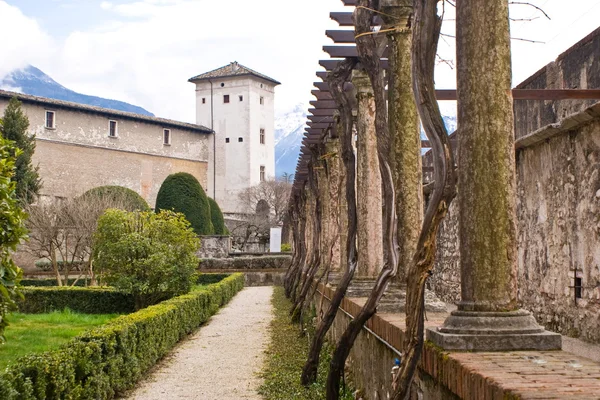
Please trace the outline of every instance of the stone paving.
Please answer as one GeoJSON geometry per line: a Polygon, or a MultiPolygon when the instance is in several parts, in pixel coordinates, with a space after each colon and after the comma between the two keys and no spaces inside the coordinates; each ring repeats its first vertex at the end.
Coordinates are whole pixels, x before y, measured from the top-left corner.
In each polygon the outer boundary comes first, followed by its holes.
{"type": "Polygon", "coordinates": [[[262,368],[264,352],[269,340],[268,328],[273,316],[271,301],[273,287],[254,287],[243,289],[233,300],[192,336],[175,349],[130,395],[130,400],[165,400],[174,399],[221,400],[247,399],[258,400],[263,398],[256,391],[261,382],[257,375],[262,368]]]}

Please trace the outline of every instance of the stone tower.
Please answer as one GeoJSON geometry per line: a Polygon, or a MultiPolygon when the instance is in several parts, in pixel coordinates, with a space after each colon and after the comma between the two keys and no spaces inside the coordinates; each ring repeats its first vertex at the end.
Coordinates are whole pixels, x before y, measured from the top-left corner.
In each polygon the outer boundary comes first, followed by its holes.
{"type": "Polygon", "coordinates": [[[209,160],[207,194],[218,202],[224,213],[231,217],[235,214],[256,210],[246,210],[239,200],[240,191],[275,176],[274,137],[274,88],[281,83],[273,79],[250,69],[236,62],[189,79],[196,87],[196,123],[212,128],[215,132],[209,146],[211,156],[209,160]]]}

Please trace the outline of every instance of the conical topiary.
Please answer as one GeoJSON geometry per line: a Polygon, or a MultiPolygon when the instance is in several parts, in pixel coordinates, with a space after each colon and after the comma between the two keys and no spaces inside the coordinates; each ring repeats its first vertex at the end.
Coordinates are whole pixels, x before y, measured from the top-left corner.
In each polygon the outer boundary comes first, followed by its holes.
{"type": "Polygon", "coordinates": [[[120,186],[98,186],[87,191],[79,198],[84,199],[90,199],[93,197],[106,200],[108,205],[112,202],[128,211],[150,211],[150,208],[146,201],[136,192],[128,188],[120,186]]]}
{"type": "Polygon", "coordinates": [[[158,193],[156,201],[155,211],[168,210],[183,213],[193,229],[199,235],[210,235],[214,234],[214,230],[212,222],[209,201],[203,189],[197,179],[190,174],[181,172],[169,175],[162,184],[158,193]]]}
{"type": "Polygon", "coordinates": [[[228,235],[229,233],[225,225],[223,215],[221,210],[217,202],[213,199],[209,197],[208,200],[210,205],[211,215],[211,219],[214,229],[215,235],[228,235]]]}

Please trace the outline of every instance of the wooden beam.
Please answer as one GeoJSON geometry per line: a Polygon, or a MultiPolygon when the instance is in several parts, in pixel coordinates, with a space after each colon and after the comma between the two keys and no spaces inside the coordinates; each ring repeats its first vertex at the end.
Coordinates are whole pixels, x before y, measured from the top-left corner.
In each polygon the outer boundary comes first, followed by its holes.
{"type": "Polygon", "coordinates": [[[354,30],[326,30],[326,36],[333,40],[336,43],[342,44],[343,43],[355,43],[355,34],[354,30]]]}
{"type": "Polygon", "coordinates": [[[513,89],[512,93],[515,100],[554,100],[577,99],[600,100],[600,90],[596,89],[518,89],[513,89]]]}
{"type": "Polygon", "coordinates": [[[327,75],[327,71],[318,71],[317,73],[316,71],[316,76],[324,81],[326,80],[327,75]]]}
{"type": "Polygon", "coordinates": [[[335,110],[338,108],[333,100],[318,100],[316,101],[310,101],[310,104],[316,108],[325,109],[330,109],[335,110]]]}
{"type": "MultiPolygon", "coordinates": [[[[323,67],[328,71],[330,71],[334,69],[341,60],[319,60],[319,65],[323,67]]],[[[387,69],[388,67],[388,61],[387,59],[383,59],[382,58],[381,63],[383,69],[387,69]]]]}
{"type": "MultiPolygon", "coordinates": [[[[329,54],[333,58],[358,57],[356,46],[323,46],[323,51],[329,54]]],[[[382,58],[387,58],[389,53],[388,48],[386,47],[381,57],[382,58]]]]}
{"type": "Polygon", "coordinates": [[[310,134],[321,134],[323,130],[324,129],[316,128],[309,128],[305,130],[310,134]]]}
{"type": "Polygon", "coordinates": [[[330,123],[334,122],[334,120],[333,116],[327,115],[329,116],[323,116],[309,115],[308,114],[307,119],[314,122],[326,122],[330,123]]]}
{"type": "MultiPolygon", "coordinates": [[[[330,12],[330,18],[337,22],[341,26],[354,26],[353,18],[352,16],[352,12],[330,12]]],[[[382,25],[382,19],[377,14],[370,25],[375,26],[382,25]]]]}
{"type": "Polygon", "coordinates": [[[317,100],[330,100],[332,99],[332,95],[327,91],[316,90],[312,90],[311,93],[317,100]]]}
{"type": "Polygon", "coordinates": [[[331,124],[329,123],[322,123],[312,122],[308,122],[307,125],[312,129],[325,129],[329,128],[331,124]]]}
{"type": "Polygon", "coordinates": [[[325,109],[313,108],[309,108],[308,112],[314,115],[315,116],[333,116],[334,112],[334,110],[332,109],[325,109]]]}

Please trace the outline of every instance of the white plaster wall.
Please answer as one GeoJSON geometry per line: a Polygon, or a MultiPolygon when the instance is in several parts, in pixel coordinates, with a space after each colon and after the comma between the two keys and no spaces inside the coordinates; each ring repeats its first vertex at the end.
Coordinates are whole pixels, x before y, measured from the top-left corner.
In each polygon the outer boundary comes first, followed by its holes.
{"type": "Polygon", "coordinates": [[[216,186],[213,191],[212,159],[209,168],[209,195],[214,197],[225,213],[245,212],[239,201],[239,194],[243,189],[258,184],[260,180],[260,166],[264,164],[267,177],[274,176],[274,85],[258,78],[248,76],[219,78],[213,80],[211,93],[211,82],[203,81],[196,84],[196,99],[197,123],[208,127],[212,125],[215,132],[215,144],[216,186]],[[260,128],[265,129],[265,145],[260,144],[260,128]],[[223,103],[223,95],[230,95],[230,103],[223,103]],[[213,99],[213,116],[211,122],[211,95],[213,99]],[[264,99],[264,105],[259,104],[261,95],[264,99]],[[239,100],[239,95],[243,96],[243,101],[239,100]],[[243,138],[243,142],[239,142],[239,138],[243,138]],[[203,98],[207,99],[203,105],[203,98]],[[229,143],[225,142],[229,137],[229,143]]]}

